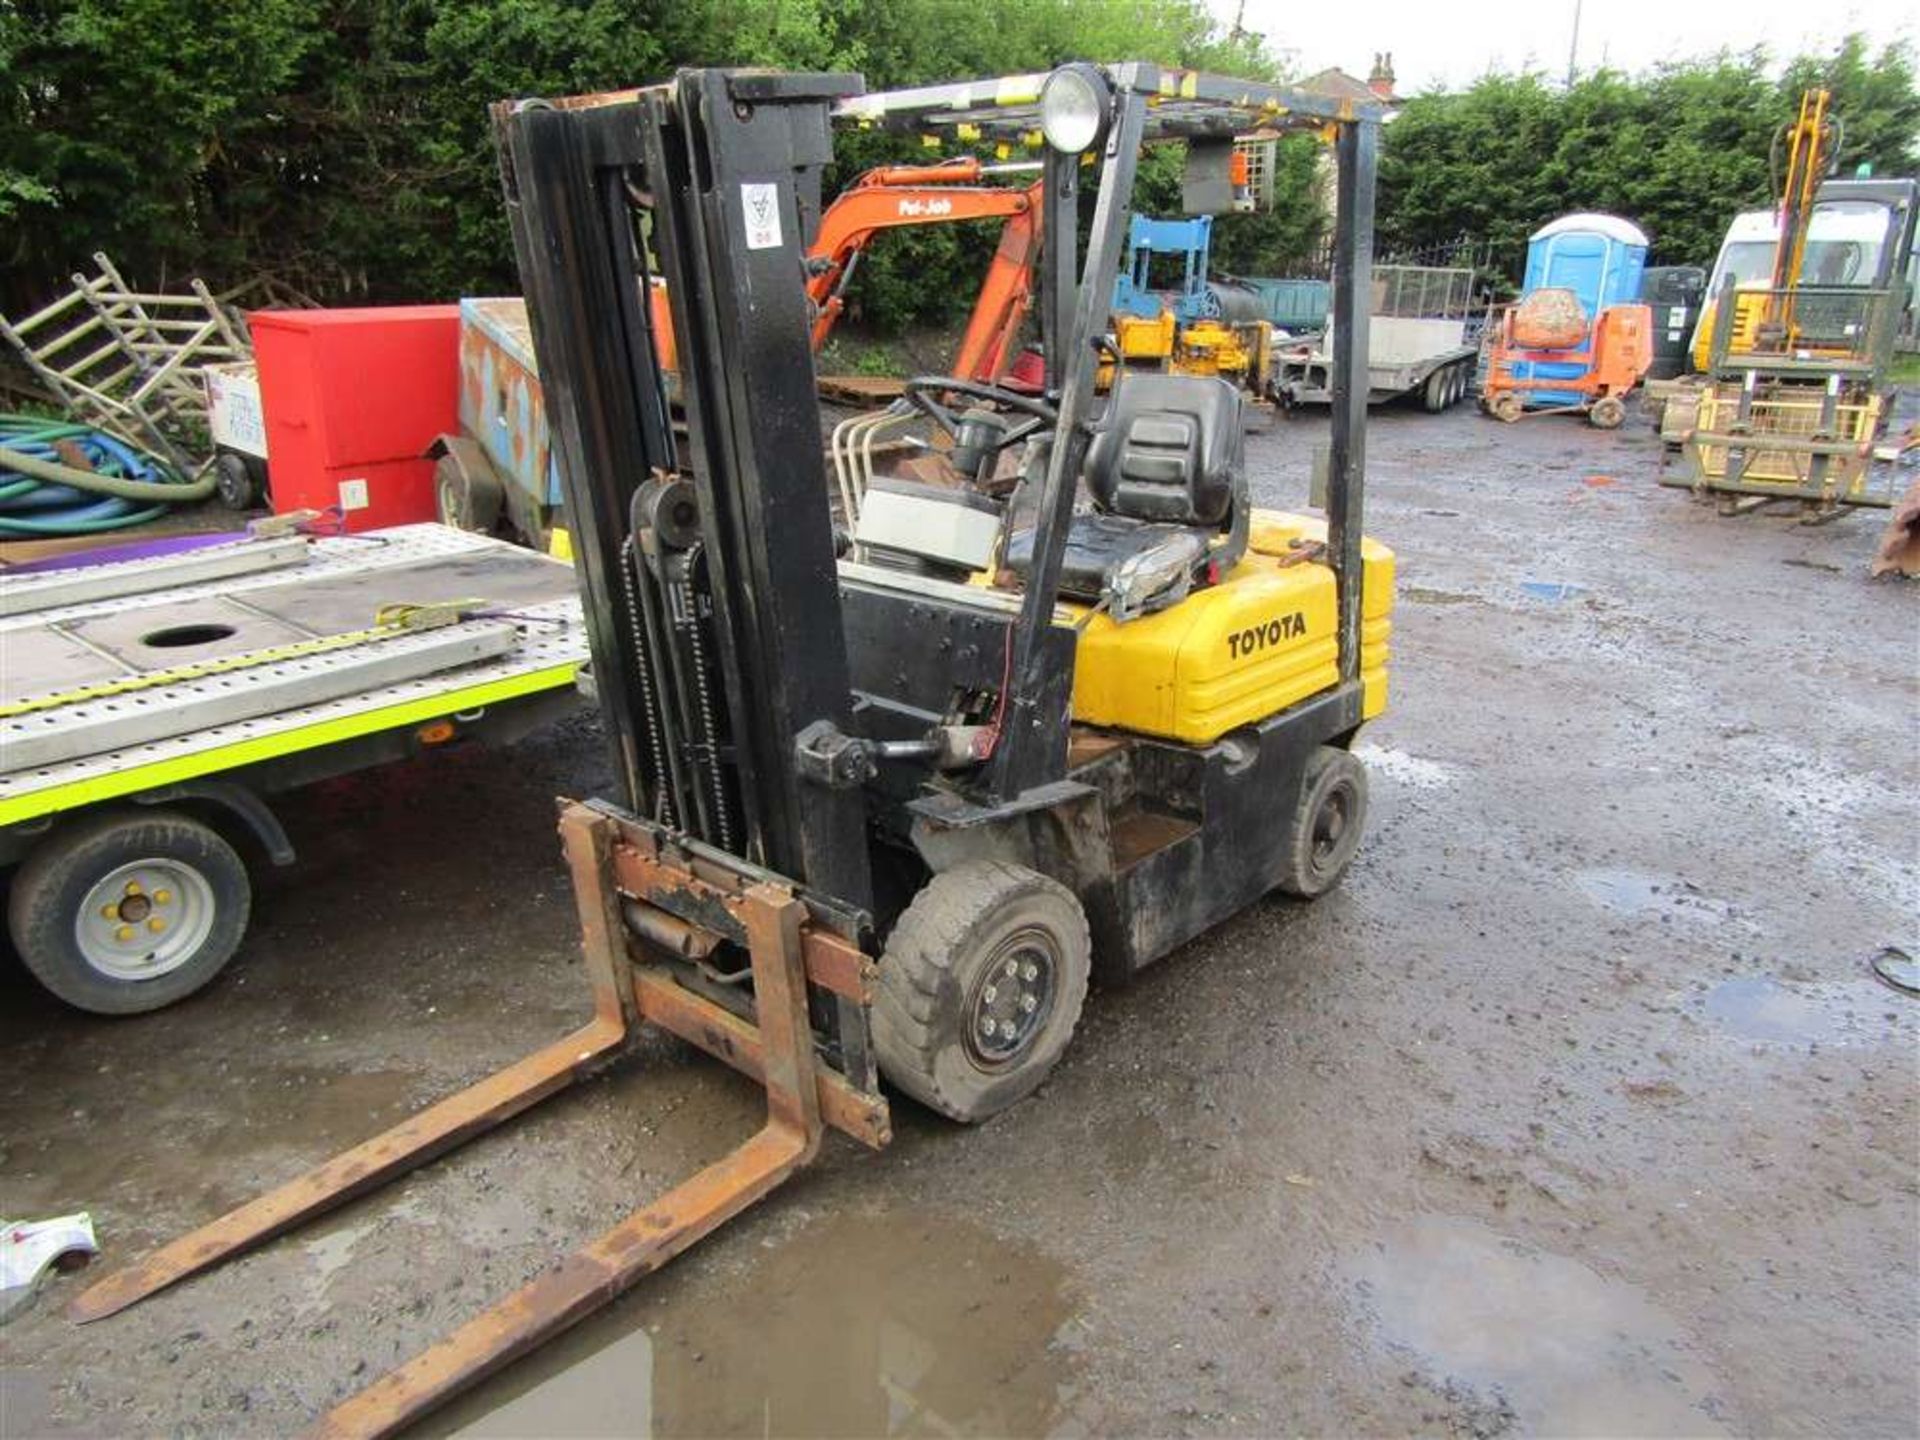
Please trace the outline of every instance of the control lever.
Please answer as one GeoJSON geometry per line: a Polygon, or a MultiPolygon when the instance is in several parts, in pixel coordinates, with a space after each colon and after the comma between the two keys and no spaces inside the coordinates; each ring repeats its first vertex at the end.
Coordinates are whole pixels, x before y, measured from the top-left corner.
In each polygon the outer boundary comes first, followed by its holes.
{"type": "Polygon", "coordinates": [[[875,777],[881,760],[928,759],[938,769],[960,769],[979,763],[988,747],[983,742],[990,727],[966,725],[937,726],[918,739],[877,740],[845,734],[833,722],[822,720],[804,727],[796,737],[795,750],[798,773],[806,780],[830,788],[857,788],[875,777]]]}

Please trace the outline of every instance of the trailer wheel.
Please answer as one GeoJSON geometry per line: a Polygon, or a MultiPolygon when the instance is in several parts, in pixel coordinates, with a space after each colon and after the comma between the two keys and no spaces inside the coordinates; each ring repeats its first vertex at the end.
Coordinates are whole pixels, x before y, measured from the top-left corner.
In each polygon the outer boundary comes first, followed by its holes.
{"type": "Polygon", "coordinates": [[[1625,403],[1616,395],[1607,395],[1595,402],[1588,415],[1589,423],[1596,428],[1604,430],[1618,429],[1626,417],[1625,403]]]}
{"type": "Polygon", "coordinates": [[[222,450],[215,460],[215,490],[223,505],[235,511],[244,511],[254,508],[261,500],[261,489],[246,458],[237,452],[222,450]]]}
{"type": "Polygon", "coordinates": [[[1323,745],[1309,759],[1293,814],[1283,873],[1278,886],[1285,893],[1311,900],[1338,884],[1358,850],[1366,820],[1368,788],[1364,764],[1344,749],[1323,745]]]}
{"type": "Polygon", "coordinates": [[[461,530],[484,534],[491,532],[498,520],[504,503],[504,491],[498,479],[490,474],[474,474],[466,470],[452,454],[446,454],[437,459],[434,475],[437,515],[442,523],[461,530]]]}
{"type": "Polygon", "coordinates": [[[247,927],[251,886],[243,860],[215,830],[175,811],[117,810],[84,817],[54,831],[22,864],[12,883],[8,917],[11,938],[24,963],[49,991],[76,1008],[104,1015],[140,1014],[176,1002],[210,982],[234,954],[247,927]]]}
{"type": "Polygon", "coordinates": [[[1425,382],[1422,397],[1423,408],[1429,413],[1441,413],[1451,403],[1452,395],[1451,371],[1449,367],[1441,367],[1432,372],[1425,382]]]}
{"type": "Polygon", "coordinates": [[[876,1050],[883,1072],[894,1085],[931,1108],[962,1123],[986,1120],[1028,1095],[1045,1079],[1071,1039],[1084,1003],[1092,963],[1088,925],[1078,899],[1064,886],[1025,867],[998,861],[974,861],[933,876],[901,916],[885,948],[873,1011],[876,1050]]]}

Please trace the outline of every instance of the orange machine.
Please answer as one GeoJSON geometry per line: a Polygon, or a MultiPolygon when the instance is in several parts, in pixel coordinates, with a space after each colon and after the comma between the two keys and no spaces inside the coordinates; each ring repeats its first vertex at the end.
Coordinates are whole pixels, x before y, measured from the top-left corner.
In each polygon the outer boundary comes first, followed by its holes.
{"type": "MultiPolygon", "coordinates": [[[[1625,417],[1625,399],[1650,368],[1654,354],[1650,308],[1642,303],[1607,307],[1588,327],[1583,323],[1570,343],[1540,344],[1538,336],[1529,334],[1523,304],[1505,312],[1481,392],[1487,412],[1504,421],[1516,420],[1528,411],[1531,392],[1548,390],[1580,397],[1556,407],[1574,413],[1585,413],[1595,428],[1616,429],[1625,417]]],[[[1569,293],[1548,291],[1541,295],[1569,293]]]]}
{"type": "Polygon", "coordinates": [[[930,166],[894,166],[872,169],[842,193],[824,210],[817,237],[808,252],[808,295],[818,309],[811,339],[817,352],[845,307],[845,292],[865,248],[881,230],[939,223],[1001,218],[1007,221],[951,369],[954,377],[990,382],[999,378],[1010,364],[1015,341],[1032,302],[1032,278],[1040,243],[1041,183],[1021,189],[979,184],[989,171],[978,159],[968,157],[930,166]]]}
{"type": "Polygon", "coordinates": [[[1614,429],[1626,419],[1626,397],[1645,375],[1654,358],[1651,308],[1637,299],[1649,241],[1641,228],[1618,216],[1578,212],[1549,222],[1530,237],[1522,299],[1500,318],[1480,393],[1482,406],[1497,419],[1512,423],[1528,413],[1584,414],[1595,428],[1614,429]]]}

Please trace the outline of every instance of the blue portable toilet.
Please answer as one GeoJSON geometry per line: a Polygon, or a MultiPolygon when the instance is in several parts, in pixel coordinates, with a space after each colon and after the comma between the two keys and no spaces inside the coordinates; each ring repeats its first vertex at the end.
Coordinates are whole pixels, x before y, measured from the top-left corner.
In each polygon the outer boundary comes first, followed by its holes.
{"type": "MultiPolygon", "coordinates": [[[[1638,302],[1649,239],[1637,225],[1620,217],[1599,213],[1575,213],[1553,220],[1536,231],[1530,238],[1522,295],[1545,289],[1571,290],[1591,322],[1581,356],[1591,354],[1594,324],[1609,307],[1638,302]]],[[[1587,373],[1587,359],[1553,361],[1515,361],[1513,371],[1516,380],[1573,380],[1587,373]]],[[[1591,398],[1581,390],[1535,389],[1528,402],[1543,408],[1581,406],[1591,398]]]]}
{"type": "Polygon", "coordinates": [[[1522,291],[1559,287],[1573,291],[1590,317],[1613,305],[1638,300],[1649,241],[1642,229],[1621,217],[1596,213],[1577,213],[1558,218],[1537,230],[1530,239],[1522,291]]]}

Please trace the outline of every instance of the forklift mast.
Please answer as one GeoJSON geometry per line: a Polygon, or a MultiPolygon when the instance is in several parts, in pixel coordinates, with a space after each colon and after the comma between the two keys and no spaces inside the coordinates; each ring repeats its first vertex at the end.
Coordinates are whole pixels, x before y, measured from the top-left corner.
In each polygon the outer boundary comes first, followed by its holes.
{"type": "Polygon", "coordinates": [[[794,742],[813,723],[850,729],[852,696],[835,579],[835,558],[802,276],[807,237],[820,221],[820,172],[831,157],[830,103],[861,88],[857,77],[726,73],[689,71],[668,86],[575,107],[518,106],[501,117],[508,200],[586,597],[600,701],[630,810],[862,909],[871,901],[863,804],[857,790],[805,786],[794,742]],[[683,437],[670,428],[644,291],[649,260],[635,208],[644,200],[672,311],[686,417],[683,437]]]}

